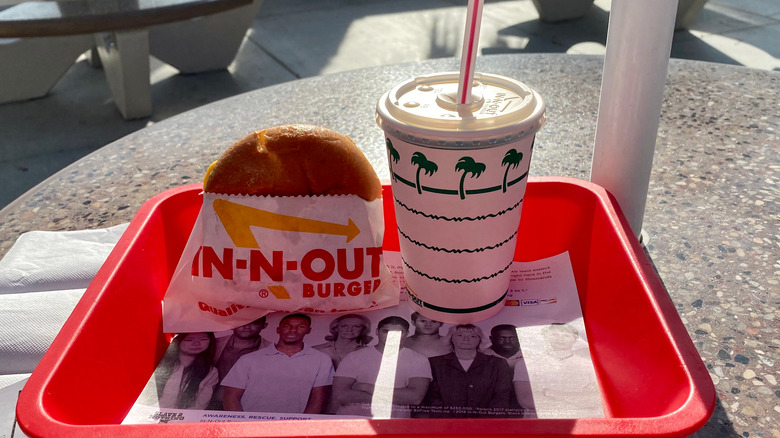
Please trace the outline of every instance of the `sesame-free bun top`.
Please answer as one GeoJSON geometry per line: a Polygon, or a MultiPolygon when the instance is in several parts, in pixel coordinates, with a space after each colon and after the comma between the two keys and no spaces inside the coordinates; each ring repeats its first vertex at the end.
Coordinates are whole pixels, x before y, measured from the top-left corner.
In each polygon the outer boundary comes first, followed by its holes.
{"type": "Polygon", "coordinates": [[[296,124],[275,127],[252,133],[239,140],[226,150],[218,160],[211,165],[204,179],[204,192],[225,194],[285,196],[312,195],[356,195],[368,201],[381,197],[381,184],[372,166],[352,140],[334,131],[313,125],[296,124]]]}

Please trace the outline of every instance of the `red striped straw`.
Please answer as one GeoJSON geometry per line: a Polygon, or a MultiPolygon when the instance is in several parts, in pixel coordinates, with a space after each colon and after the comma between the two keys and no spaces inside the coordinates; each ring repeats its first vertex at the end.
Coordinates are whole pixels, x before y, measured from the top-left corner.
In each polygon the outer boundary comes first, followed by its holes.
{"type": "Polygon", "coordinates": [[[474,74],[477,48],[478,44],[481,21],[482,11],[484,0],[469,0],[467,16],[461,60],[461,64],[457,102],[462,105],[470,103],[471,99],[471,92],[474,74]]]}

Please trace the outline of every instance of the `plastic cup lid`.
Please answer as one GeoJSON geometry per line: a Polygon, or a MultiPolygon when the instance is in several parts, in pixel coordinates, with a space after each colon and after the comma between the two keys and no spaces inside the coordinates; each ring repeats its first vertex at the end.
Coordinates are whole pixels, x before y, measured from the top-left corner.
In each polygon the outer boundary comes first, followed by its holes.
{"type": "Polygon", "coordinates": [[[377,122],[383,129],[413,142],[445,147],[460,146],[489,146],[515,140],[536,133],[544,123],[545,104],[540,95],[523,83],[502,76],[480,73],[475,73],[471,104],[458,106],[456,102],[459,76],[458,72],[446,72],[416,77],[395,87],[380,98],[377,107],[377,122]]]}

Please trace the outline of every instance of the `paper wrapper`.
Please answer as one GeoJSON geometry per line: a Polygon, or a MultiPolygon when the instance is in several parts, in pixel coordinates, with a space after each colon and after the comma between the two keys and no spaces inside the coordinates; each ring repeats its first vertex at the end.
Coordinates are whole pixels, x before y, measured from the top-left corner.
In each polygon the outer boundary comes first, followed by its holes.
{"type": "Polygon", "coordinates": [[[384,229],[384,220],[381,199],[368,202],[357,196],[321,196],[273,197],[220,195],[204,192],[202,208],[173,276],[163,301],[163,326],[165,332],[213,331],[231,329],[252,321],[273,311],[316,313],[339,313],[381,308],[399,304],[399,293],[383,260],[382,248],[384,229]]]}

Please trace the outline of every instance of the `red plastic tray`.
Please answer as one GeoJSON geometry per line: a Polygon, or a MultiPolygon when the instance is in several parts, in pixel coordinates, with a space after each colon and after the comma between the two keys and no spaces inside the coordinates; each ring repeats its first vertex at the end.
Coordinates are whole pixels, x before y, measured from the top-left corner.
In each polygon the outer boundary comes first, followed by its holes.
{"type": "MultiPolygon", "coordinates": [[[[120,424],[164,353],[169,341],[161,328],[161,300],[200,208],[200,184],[171,189],[149,200],[138,213],[23,389],[17,407],[18,423],[29,436],[64,437],[84,436],[173,437],[216,435],[228,437],[369,436],[569,436],[576,435],[621,436],[685,436],[705,424],[715,406],[715,390],[707,372],[657,274],[608,193],[596,185],[576,179],[534,178],[528,183],[515,260],[528,261],[569,251],[572,263],[595,367],[601,385],[607,419],[348,419],[259,422],[130,425],[120,424]]],[[[385,186],[386,230],[395,230],[391,190],[385,186]]],[[[387,232],[384,248],[398,250],[397,233],[387,232]]]]}

